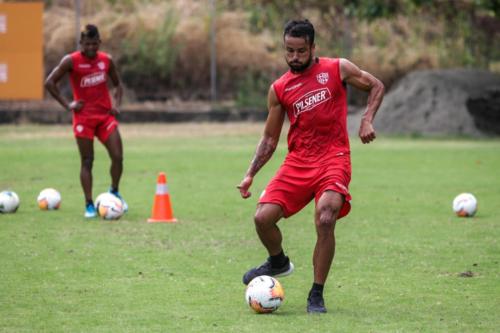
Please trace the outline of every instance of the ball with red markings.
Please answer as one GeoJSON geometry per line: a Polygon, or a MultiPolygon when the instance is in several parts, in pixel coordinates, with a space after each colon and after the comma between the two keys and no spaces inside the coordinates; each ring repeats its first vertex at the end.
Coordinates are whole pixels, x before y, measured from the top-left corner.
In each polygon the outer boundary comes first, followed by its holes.
{"type": "Polygon", "coordinates": [[[453,201],[453,210],[457,216],[464,217],[473,217],[477,210],[477,200],[473,194],[469,193],[460,193],[453,201]]]}
{"type": "Polygon", "coordinates": [[[43,190],[42,190],[39,195],[38,194],[37,201],[38,205],[41,210],[55,210],[59,208],[61,203],[61,197],[60,193],[56,190],[52,188],[47,188],[43,190]]]}
{"type": "Polygon", "coordinates": [[[96,199],[96,208],[98,213],[101,218],[108,220],[118,220],[124,213],[124,208],[122,200],[115,196],[109,193],[99,195],[96,199]]]}
{"type": "Polygon", "coordinates": [[[284,300],[284,290],[279,281],[272,277],[264,275],[255,278],[248,284],[245,295],[246,302],[256,313],[270,313],[276,311],[282,304],[284,300]]]}

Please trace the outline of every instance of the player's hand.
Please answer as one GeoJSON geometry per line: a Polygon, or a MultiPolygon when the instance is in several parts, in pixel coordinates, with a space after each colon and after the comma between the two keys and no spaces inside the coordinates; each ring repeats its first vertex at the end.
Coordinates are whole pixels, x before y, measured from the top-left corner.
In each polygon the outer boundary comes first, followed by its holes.
{"type": "Polygon", "coordinates": [[[374,140],[375,140],[376,136],[376,134],[372,124],[368,121],[366,120],[362,120],[361,123],[359,131],[359,136],[363,144],[365,144],[369,143],[374,140]]]}
{"type": "Polygon", "coordinates": [[[69,105],[70,112],[71,111],[79,112],[83,107],[84,103],[84,101],[83,100],[73,100],[69,105]]]}
{"type": "Polygon", "coordinates": [[[109,114],[113,116],[118,116],[116,115],[120,114],[120,112],[118,108],[114,107],[110,109],[109,114]]]}
{"type": "Polygon", "coordinates": [[[253,177],[247,176],[245,176],[245,177],[242,181],[237,187],[239,190],[242,197],[242,198],[246,199],[250,197],[251,196],[251,192],[248,191],[253,181],[253,177]]]}

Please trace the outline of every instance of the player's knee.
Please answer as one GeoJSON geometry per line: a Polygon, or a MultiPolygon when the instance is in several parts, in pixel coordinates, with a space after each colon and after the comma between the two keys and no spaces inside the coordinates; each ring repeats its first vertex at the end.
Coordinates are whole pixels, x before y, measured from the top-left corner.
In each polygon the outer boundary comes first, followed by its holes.
{"type": "Polygon", "coordinates": [[[81,164],[83,168],[90,169],[88,170],[92,169],[94,158],[94,156],[92,155],[88,155],[86,156],[82,156],[81,160],[81,164]]]}
{"type": "Polygon", "coordinates": [[[330,229],[332,229],[335,225],[336,221],[336,217],[338,214],[338,209],[324,208],[319,213],[319,217],[317,220],[317,224],[319,228],[330,229]]]}
{"type": "Polygon", "coordinates": [[[123,155],[121,154],[112,154],[111,157],[112,162],[116,164],[122,164],[123,162],[123,155]]]}
{"type": "Polygon", "coordinates": [[[254,222],[256,227],[259,228],[264,228],[270,225],[270,220],[268,216],[260,211],[257,211],[255,215],[254,216],[254,222]]]}

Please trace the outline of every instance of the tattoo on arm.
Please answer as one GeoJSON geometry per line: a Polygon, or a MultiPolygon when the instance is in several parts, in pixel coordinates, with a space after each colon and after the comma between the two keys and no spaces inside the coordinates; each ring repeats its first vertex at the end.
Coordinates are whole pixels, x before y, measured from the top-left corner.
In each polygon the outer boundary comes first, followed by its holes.
{"type": "Polygon", "coordinates": [[[247,172],[247,175],[253,176],[266,164],[273,154],[277,146],[277,144],[273,139],[264,137],[259,144],[256,151],[255,155],[247,172]]]}

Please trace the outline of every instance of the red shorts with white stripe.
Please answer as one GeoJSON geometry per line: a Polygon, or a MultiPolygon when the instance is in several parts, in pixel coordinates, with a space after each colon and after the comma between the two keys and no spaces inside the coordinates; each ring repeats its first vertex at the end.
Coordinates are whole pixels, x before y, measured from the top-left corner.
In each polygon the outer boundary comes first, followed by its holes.
{"type": "Polygon", "coordinates": [[[277,204],[282,207],[285,217],[289,217],[298,212],[303,208],[314,198],[316,203],[324,192],[328,190],[337,192],[344,196],[344,203],[338,215],[337,219],[344,217],[349,213],[351,207],[350,203],[351,197],[348,190],[351,177],[351,167],[350,156],[348,155],[337,156],[329,163],[323,166],[316,167],[306,166],[301,167],[284,163],[263,192],[259,200],[259,204],[268,203],[277,204]]]}
{"type": "Polygon", "coordinates": [[[109,114],[86,116],[81,116],[74,112],[73,119],[73,129],[75,137],[93,139],[95,135],[102,143],[106,142],[110,135],[115,129],[118,125],[118,122],[115,117],[109,114]]]}

